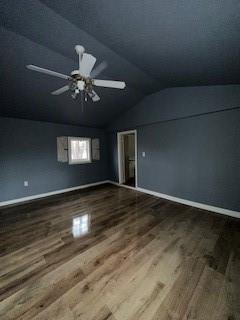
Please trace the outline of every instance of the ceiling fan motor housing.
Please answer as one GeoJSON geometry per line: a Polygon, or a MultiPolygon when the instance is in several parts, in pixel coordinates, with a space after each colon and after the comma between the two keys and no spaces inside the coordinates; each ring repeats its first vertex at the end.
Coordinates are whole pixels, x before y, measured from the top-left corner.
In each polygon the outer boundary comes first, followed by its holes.
{"type": "Polygon", "coordinates": [[[72,78],[73,77],[80,76],[80,74],[79,70],[73,70],[71,73],[72,78]]]}

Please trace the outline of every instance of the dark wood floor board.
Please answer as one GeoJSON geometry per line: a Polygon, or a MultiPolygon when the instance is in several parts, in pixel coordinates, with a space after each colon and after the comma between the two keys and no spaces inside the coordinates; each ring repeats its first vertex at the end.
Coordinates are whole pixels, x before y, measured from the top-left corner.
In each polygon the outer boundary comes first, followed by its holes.
{"type": "Polygon", "coordinates": [[[158,198],[135,191],[110,185],[105,185],[85,190],[81,190],[0,209],[0,318],[6,320],[44,320],[48,319],[67,320],[186,320],[240,320],[240,220],[219,215],[158,198]]]}

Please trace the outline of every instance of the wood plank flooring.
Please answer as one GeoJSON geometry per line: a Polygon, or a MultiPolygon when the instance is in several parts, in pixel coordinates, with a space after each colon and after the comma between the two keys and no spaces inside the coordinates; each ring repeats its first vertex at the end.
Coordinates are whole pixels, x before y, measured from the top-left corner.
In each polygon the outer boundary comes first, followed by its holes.
{"type": "Polygon", "coordinates": [[[240,222],[235,219],[218,215],[164,200],[131,190],[110,185],[98,187],[70,193],[2,209],[0,213],[0,319],[69,320],[77,319],[86,320],[197,320],[240,320],[240,222]]]}

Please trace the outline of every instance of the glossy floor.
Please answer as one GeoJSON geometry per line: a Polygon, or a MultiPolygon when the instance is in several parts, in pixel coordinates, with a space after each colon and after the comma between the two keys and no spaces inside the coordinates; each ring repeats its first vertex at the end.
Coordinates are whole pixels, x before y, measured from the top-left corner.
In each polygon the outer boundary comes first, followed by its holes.
{"type": "Polygon", "coordinates": [[[111,320],[165,320],[190,319],[233,320],[240,319],[240,225],[238,220],[203,211],[157,198],[127,189],[106,185],[97,188],[71,193],[8,208],[1,210],[0,251],[0,318],[5,320],[22,319],[48,320],[52,319],[111,320]]]}

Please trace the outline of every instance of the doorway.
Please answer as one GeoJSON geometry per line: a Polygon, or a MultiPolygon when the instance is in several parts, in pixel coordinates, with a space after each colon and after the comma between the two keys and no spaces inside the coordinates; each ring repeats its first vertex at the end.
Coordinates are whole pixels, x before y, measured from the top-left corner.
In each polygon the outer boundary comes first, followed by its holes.
{"type": "Polygon", "coordinates": [[[136,188],[137,186],[137,130],[130,130],[132,131],[118,132],[118,158],[119,184],[121,184],[129,187],[136,188]]]}

